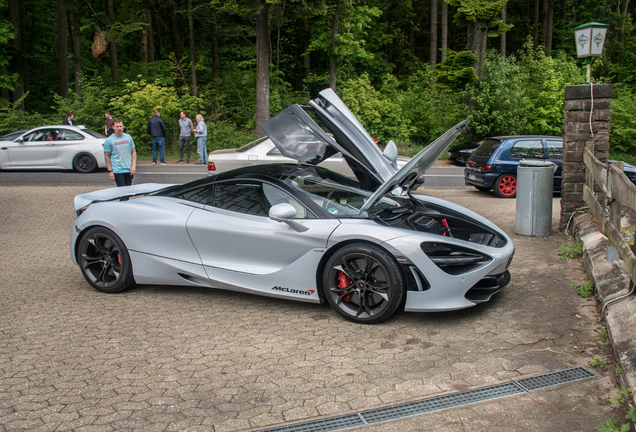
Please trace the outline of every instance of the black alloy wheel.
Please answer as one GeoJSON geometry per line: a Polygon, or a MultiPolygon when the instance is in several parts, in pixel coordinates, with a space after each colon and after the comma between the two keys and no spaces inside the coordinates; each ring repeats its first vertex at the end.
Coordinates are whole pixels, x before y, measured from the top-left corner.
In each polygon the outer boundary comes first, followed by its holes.
{"type": "Polygon", "coordinates": [[[102,227],[94,227],[85,232],[81,238],[78,250],[78,261],[83,275],[90,285],[103,293],[117,293],[133,285],[134,281],[131,262],[127,249],[119,237],[109,229],[102,227]]]}
{"type": "Polygon", "coordinates": [[[97,167],[97,163],[95,159],[92,155],[85,153],[81,153],[74,158],[73,165],[74,170],[80,173],[90,173],[96,170],[97,167]]]}
{"type": "Polygon", "coordinates": [[[368,324],[378,323],[390,317],[404,302],[406,293],[404,277],[398,263],[392,256],[382,249],[373,245],[361,244],[353,244],[344,247],[336,252],[327,262],[323,275],[323,285],[325,294],[331,306],[342,316],[357,323],[368,324]]]}

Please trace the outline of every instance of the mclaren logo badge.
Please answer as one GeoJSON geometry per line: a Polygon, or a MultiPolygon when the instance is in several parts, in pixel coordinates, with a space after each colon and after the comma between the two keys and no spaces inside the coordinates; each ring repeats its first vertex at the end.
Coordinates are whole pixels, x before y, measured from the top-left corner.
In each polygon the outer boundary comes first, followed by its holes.
{"type": "Polygon", "coordinates": [[[305,291],[293,289],[285,287],[275,286],[271,288],[275,291],[289,292],[287,293],[299,294],[309,296],[313,295],[315,292],[315,290],[309,290],[305,291]]]}

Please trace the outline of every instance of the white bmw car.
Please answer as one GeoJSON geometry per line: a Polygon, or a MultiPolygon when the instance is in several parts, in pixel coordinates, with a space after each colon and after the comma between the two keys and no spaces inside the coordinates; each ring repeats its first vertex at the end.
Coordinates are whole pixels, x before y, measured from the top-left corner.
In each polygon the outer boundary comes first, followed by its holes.
{"type": "Polygon", "coordinates": [[[106,166],[103,147],[106,136],[98,132],[80,126],[52,125],[27,130],[10,140],[0,140],[0,169],[5,170],[13,169],[17,170],[34,169],[72,169],[81,173],[89,173],[106,166]]]}

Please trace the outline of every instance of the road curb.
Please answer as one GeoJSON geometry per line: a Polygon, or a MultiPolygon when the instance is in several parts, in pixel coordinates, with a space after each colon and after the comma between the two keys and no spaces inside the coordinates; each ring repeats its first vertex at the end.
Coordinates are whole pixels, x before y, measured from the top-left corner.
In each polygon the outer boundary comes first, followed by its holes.
{"type": "Polygon", "coordinates": [[[597,301],[601,312],[606,304],[604,318],[606,322],[606,329],[622,371],[620,378],[621,387],[636,390],[636,334],[634,330],[636,326],[636,296],[632,295],[622,299],[610,302],[629,293],[630,285],[630,279],[623,261],[606,261],[608,239],[599,230],[591,214],[583,214],[574,218],[576,239],[583,242],[583,257],[584,265],[588,274],[594,283],[597,301]]]}

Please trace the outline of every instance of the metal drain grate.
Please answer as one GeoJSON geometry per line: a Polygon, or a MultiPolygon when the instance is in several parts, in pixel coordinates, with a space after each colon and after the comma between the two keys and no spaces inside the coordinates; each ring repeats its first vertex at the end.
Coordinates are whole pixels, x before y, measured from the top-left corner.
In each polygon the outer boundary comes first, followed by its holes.
{"type": "Polygon", "coordinates": [[[571,369],[534,377],[513,381],[522,387],[526,391],[531,391],[557,385],[595,377],[593,373],[582,367],[580,367],[571,369]]]}
{"type": "Polygon", "coordinates": [[[436,397],[390,407],[382,408],[360,412],[367,423],[377,423],[407,417],[441,410],[453,408],[479,402],[495,399],[512,395],[524,393],[523,389],[513,383],[507,383],[493,386],[436,397]]]}
{"type": "Polygon", "coordinates": [[[350,415],[325,419],[295,424],[262,430],[261,432],[322,432],[333,431],[355,427],[366,425],[357,413],[350,415]]]}
{"type": "Polygon", "coordinates": [[[583,367],[571,369],[482,388],[433,397],[412,402],[370,410],[343,416],[334,417],[306,422],[286,425],[268,429],[264,429],[256,432],[330,432],[403,418],[448,409],[519,394],[557,385],[595,377],[597,376],[583,367]]]}

